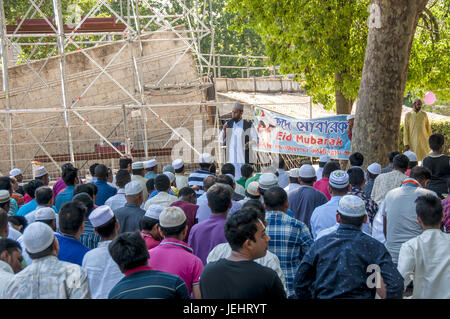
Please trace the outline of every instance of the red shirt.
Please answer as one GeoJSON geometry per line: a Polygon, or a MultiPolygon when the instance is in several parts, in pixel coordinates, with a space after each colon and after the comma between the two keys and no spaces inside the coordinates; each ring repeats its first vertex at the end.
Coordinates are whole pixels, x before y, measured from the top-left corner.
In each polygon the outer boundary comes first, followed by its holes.
{"type": "Polygon", "coordinates": [[[328,190],[329,182],[329,178],[323,178],[314,183],[313,188],[318,190],[325,194],[328,200],[332,199],[331,198],[331,196],[328,190]]]}
{"type": "Polygon", "coordinates": [[[25,193],[24,198],[24,203],[27,203],[33,200],[27,193],[25,193]]]}
{"type": "Polygon", "coordinates": [[[196,218],[196,214],[199,207],[199,205],[193,204],[189,202],[180,200],[175,202],[174,202],[169,206],[175,206],[181,208],[184,212],[186,216],[187,221],[188,231],[186,236],[184,240],[187,243],[189,236],[190,231],[191,229],[198,221],[196,218]]]}
{"type": "Polygon", "coordinates": [[[149,233],[145,231],[141,231],[141,235],[145,241],[148,250],[149,250],[159,245],[160,243],[160,241],[155,240],[150,233],[149,233]]]}

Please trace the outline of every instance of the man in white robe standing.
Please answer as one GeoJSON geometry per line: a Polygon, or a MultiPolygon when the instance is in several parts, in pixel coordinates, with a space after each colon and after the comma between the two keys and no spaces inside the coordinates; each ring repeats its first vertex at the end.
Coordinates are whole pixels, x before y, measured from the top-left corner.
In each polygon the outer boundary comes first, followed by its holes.
{"type": "Polygon", "coordinates": [[[221,143],[225,143],[227,145],[226,152],[226,163],[232,163],[235,167],[235,179],[238,180],[241,176],[241,169],[242,165],[256,162],[256,156],[250,155],[251,153],[252,145],[257,144],[257,133],[251,122],[243,119],[242,117],[243,113],[244,105],[238,102],[236,102],[233,107],[232,114],[232,119],[225,123],[220,134],[221,143]]]}

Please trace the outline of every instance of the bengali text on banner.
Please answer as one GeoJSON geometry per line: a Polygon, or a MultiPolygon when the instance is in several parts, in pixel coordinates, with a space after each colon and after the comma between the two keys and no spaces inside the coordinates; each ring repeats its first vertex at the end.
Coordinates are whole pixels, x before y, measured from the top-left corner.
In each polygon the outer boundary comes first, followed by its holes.
{"type": "Polygon", "coordinates": [[[339,115],[321,118],[311,119],[297,119],[264,109],[256,107],[255,112],[254,124],[258,134],[258,144],[256,150],[262,152],[270,152],[306,156],[318,157],[322,155],[328,155],[332,158],[337,159],[348,159],[351,148],[351,142],[348,136],[346,115],[339,115]]]}

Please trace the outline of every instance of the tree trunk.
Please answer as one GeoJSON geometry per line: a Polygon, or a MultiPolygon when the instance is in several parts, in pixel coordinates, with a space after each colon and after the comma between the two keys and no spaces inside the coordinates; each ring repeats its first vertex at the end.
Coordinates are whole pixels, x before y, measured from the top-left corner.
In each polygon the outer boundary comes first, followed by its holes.
{"type": "Polygon", "coordinates": [[[413,39],[420,13],[424,10],[427,0],[371,0],[371,12],[368,37],[364,64],[360,86],[352,140],[352,152],[360,152],[365,156],[364,167],[376,161],[385,167],[388,163],[388,153],[398,149],[398,143],[402,104],[407,77],[410,53],[413,39]]]}
{"type": "MultiPolygon", "coordinates": [[[[350,114],[351,112],[354,100],[352,99],[347,99],[337,87],[337,84],[335,87],[336,111],[336,114],[350,114]]],[[[335,83],[337,83],[341,81],[341,74],[337,73],[335,75],[335,83]]]]}

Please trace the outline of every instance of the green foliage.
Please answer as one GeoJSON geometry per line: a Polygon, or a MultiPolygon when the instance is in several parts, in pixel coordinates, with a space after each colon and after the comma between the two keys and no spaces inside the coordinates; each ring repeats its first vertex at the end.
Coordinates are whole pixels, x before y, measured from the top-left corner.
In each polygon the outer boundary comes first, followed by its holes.
{"type": "MultiPolygon", "coordinates": [[[[212,10],[215,34],[214,37],[214,49],[216,54],[251,56],[261,56],[265,55],[265,48],[261,38],[252,28],[243,28],[237,31],[232,28],[236,18],[236,14],[226,9],[226,0],[212,0],[212,10]]],[[[230,57],[222,57],[220,61],[220,66],[246,66],[246,60],[230,57]]],[[[242,76],[242,72],[237,69],[221,69],[221,76],[233,78],[242,76]]],[[[201,42],[201,52],[209,52],[212,38],[211,36],[207,36],[201,42]]],[[[256,67],[262,67],[266,65],[262,59],[249,59],[249,66],[256,67]]],[[[269,75],[268,72],[258,71],[252,71],[250,76],[256,76],[269,75]]]]}
{"type": "MultiPolygon", "coordinates": [[[[340,90],[347,99],[357,99],[360,81],[364,61],[368,30],[369,0],[354,1],[340,0],[291,0],[287,1],[269,0],[229,0],[227,9],[237,14],[235,26],[236,30],[241,30],[245,27],[251,27],[261,36],[266,47],[266,52],[272,63],[280,65],[281,72],[295,74],[299,80],[304,78],[306,92],[313,96],[313,101],[322,103],[329,109],[335,105],[335,89],[340,90]],[[342,81],[335,81],[335,74],[341,74],[342,81]]],[[[428,8],[432,14],[424,14],[418,23],[426,28],[418,27],[413,43],[406,91],[419,90],[419,97],[426,91],[434,91],[438,98],[448,100],[449,90],[449,28],[449,16],[450,0],[436,0],[428,2],[428,8]]]]}
{"type": "Polygon", "coordinates": [[[369,13],[367,9],[370,1],[357,1],[335,0],[329,1],[313,0],[280,1],[270,0],[266,1],[250,0],[230,0],[228,4],[229,9],[237,14],[236,30],[241,30],[245,26],[251,26],[256,32],[262,36],[271,63],[280,65],[281,73],[295,74],[298,79],[305,79],[304,88],[313,98],[314,103],[320,102],[329,109],[335,104],[335,88],[339,89],[347,99],[355,99],[358,94],[360,78],[364,61],[366,41],[368,29],[366,23],[369,13]],[[341,80],[335,81],[335,74],[340,74],[341,80]]]}
{"type": "Polygon", "coordinates": [[[426,91],[431,91],[435,93],[438,99],[445,100],[450,100],[450,31],[450,0],[442,0],[438,1],[430,1],[429,10],[432,14],[431,19],[426,11],[423,16],[419,21],[415,35],[411,51],[406,90],[411,91],[416,90],[415,95],[423,98],[426,91]]]}
{"type": "MultiPolygon", "coordinates": [[[[450,121],[431,121],[432,134],[433,133],[440,133],[444,135],[445,139],[446,146],[445,149],[448,155],[450,151],[450,121]]],[[[400,127],[399,142],[399,150],[404,153],[403,132],[404,128],[404,124],[402,123],[400,127]]]]}

